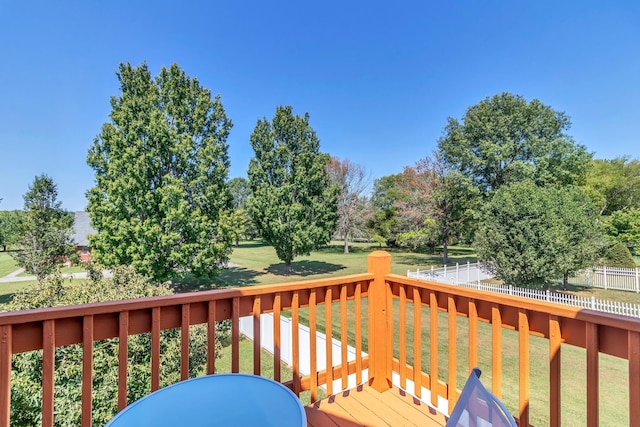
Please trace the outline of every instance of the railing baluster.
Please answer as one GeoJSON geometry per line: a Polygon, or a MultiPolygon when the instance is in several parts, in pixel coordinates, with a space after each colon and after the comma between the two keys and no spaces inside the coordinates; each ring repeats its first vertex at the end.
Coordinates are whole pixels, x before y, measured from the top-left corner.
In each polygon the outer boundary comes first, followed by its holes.
{"type": "Polygon", "coordinates": [[[216,333],[216,300],[208,300],[207,321],[207,374],[215,374],[216,345],[215,347],[216,333]]]}
{"type": "Polygon", "coordinates": [[[160,313],[161,315],[160,307],[154,307],[152,310],[151,342],[151,392],[155,391],[159,389],[160,365],[160,313]]]}
{"type": "Polygon", "coordinates": [[[183,304],[181,308],[181,376],[181,380],[185,380],[189,378],[189,336],[190,314],[190,304],[183,304]]]}
{"type": "Polygon", "coordinates": [[[273,313],[274,331],[274,380],[280,382],[281,382],[281,295],[278,291],[274,297],[273,313]]]}
{"type": "Polygon", "coordinates": [[[421,398],[421,390],[422,386],[421,381],[421,354],[422,350],[421,341],[421,300],[419,288],[413,287],[414,319],[413,332],[414,330],[414,363],[413,370],[414,392],[416,397],[421,398]]]}
{"type": "Polygon", "coordinates": [[[348,343],[347,320],[347,289],[346,285],[342,285],[340,291],[340,301],[341,323],[341,377],[342,382],[341,385],[343,390],[348,389],[348,355],[347,351],[348,343]]]}
{"type": "Polygon", "coordinates": [[[309,297],[309,319],[310,341],[310,390],[311,402],[318,401],[317,367],[317,349],[316,318],[316,302],[317,300],[316,289],[311,289],[309,297]]]}
{"type": "Polygon", "coordinates": [[[11,370],[12,348],[12,325],[2,325],[0,328],[0,409],[0,426],[10,426],[10,408],[11,398],[10,394],[11,388],[11,370]]]}
{"type": "Polygon", "coordinates": [[[239,325],[239,297],[234,297],[232,301],[232,352],[231,369],[232,373],[239,373],[239,342],[240,338],[239,325]]]}
{"type": "Polygon", "coordinates": [[[333,353],[332,320],[332,289],[329,285],[325,292],[325,322],[326,344],[326,381],[327,393],[329,396],[333,395],[333,353]]]}
{"type": "Polygon", "coordinates": [[[438,407],[438,304],[435,292],[431,291],[430,294],[429,306],[430,312],[430,379],[431,403],[436,407],[438,407]]]}
{"type": "Polygon", "coordinates": [[[293,374],[293,391],[298,397],[301,389],[300,378],[299,359],[300,355],[299,348],[300,344],[299,335],[299,291],[294,291],[292,298],[292,350],[292,355],[293,359],[292,364],[293,374]]]}
{"type": "Polygon", "coordinates": [[[53,427],[54,423],[54,380],[55,358],[55,320],[45,320],[43,323],[43,357],[42,368],[43,372],[42,387],[42,427],[53,427]]]}
{"type": "Polygon", "coordinates": [[[529,382],[530,374],[529,351],[529,321],[526,311],[521,309],[518,314],[519,348],[519,426],[525,427],[529,425],[529,413],[530,391],[529,382]]]}
{"type": "Polygon", "coordinates": [[[449,411],[452,411],[458,399],[458,395],[456,386],[457,364],[457,309],[455,300],[453,296],[448,296],[447,300],[448,304],[447,308],[448,310],[448,379],[447,394],[449,411]]]}
{"type": "Polygon", "coordinates": [[[478,365],[478,316],[477,311],[476,304],[474,300],[469,300],[468,306],[469,316],[468,321],[469,319],[468,356],[468,365],[469,372],[478,365]]]}
{"type": "Polygon", "coordinates": [[[502,395],[502,322],[500,308],[497,304],[493,304],[491,313],[492,319],[491,318],[492,327],[492,393],[501,400],[502,395]]]}
{"type": "Polygon", "coordinates": [[[640,332],[628,331],[628,344],[629,348],[628,353],[628,363],[629,377],[628,381],[629,385],[629,417],[630,425],[634,427],[640,426],[640,405],[638,404],[640,401],[640,332]]]}
{"type": "Polygon", "coordinates": [[[93,360],[94,324],[92,315],[83,316],[83,341],[82,346],[83,350],[82,363],[82,397],[81,422],[83,427],[92,426],[92,388],[93,366],[93,360]]]}
{"type": "Polygon", "coordinates": [[[598,336],[598,325],[587,321],[586,326],[586,348],[587,370],[587,426],[594,427],[599,425],[599,359],[598,336]]]}
{"type": "Polygon", "coordinates": [[[407,331],[406,320],[406,289],[404,285],[401,285],[399,289],[399,363],[400,387],[406,390],[406,335],[407,331]]]}
{"type": "MultiPolygon", "coordinates": [[[[359,386],[362,382],[362,332],[361,311],[362,313],[361,304],[361,283],[357,282],[355,286],[355,292],[354,296],[355,300],[355,336],[356,358],[356,382],[359,386]]],[[[391,297],[390,292],[388,297],[391,297]]],[[[390,348],[393,348],[392,344],[390,348]]]]}
{"type": "Polygon", "coordinates": [[[261,371],[261,329],[260,325],[261,307],[261,300],[260,296],[255,296],[253,303],[253,357],[254,375],[260,375],[261,371]]]}
{"type": "Polygon", "coordinates": [[[552,315],[549,319],[549,363],[550,367],[549,371],[550,377],[550,427],[561,426],[561,336],[560,323],[558,317],[552,315]]]}
{"type": "Polygon", "coordinates": [[[119,313],[118,336],[119,343],[118,356],[118,411],[120,411],[126,407],[128,403],[127,401],[128,363],[128,348],[129,326],[129,311],[124,311],[119,313]]]}

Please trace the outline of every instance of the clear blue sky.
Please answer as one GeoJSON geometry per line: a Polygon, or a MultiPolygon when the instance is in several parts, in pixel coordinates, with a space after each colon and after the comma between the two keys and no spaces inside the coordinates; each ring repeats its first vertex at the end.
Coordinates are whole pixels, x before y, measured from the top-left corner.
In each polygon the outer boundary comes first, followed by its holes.
{"type": "Polygon", "coordinates": [[[56,181],[64,209],[81,210],[86,207],[85,192],[93,183],[93,172],[86,164],[87,151],[110,113],[109,97],[119,93],[115,71],[121,61],[137,65],[146,60],[153,75],[174,62],[220,97],[235,126],[228,141],[231,166],[230,177],[244,176],[252,153],[248,138],[259,118],[272,117],[277,105],[292,105],[297,114],[311,113],[311,124],[319,135],[322,150],[366,167],[373,179],[397,172],[432,152],[449,116],[460,118],[467,107],[503,90],[539,100],[572,117],[571,135],[599,158],[640,157],[640,2],[630,1],[364,1],[145,1],[0,1],[0,199],[0,209],[22,209],[22,196],[37,174],[46,173],[56,181]]]}

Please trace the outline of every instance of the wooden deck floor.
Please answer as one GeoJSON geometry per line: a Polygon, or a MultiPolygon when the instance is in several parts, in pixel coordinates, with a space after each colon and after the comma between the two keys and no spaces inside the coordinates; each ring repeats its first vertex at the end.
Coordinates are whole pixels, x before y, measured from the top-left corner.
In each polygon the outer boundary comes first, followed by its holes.
{"type": "Polygon", "coordinates": [[[380,393],[365,385],[349,390],[314,403],[305,408],[308,426],[317,427],[337,426],[344,427],[367,426],[421,426],[425,427],[438,426],[445,426],[446,422],[445,417],[423,402],[395,387],[385,392],[380,393]]]}

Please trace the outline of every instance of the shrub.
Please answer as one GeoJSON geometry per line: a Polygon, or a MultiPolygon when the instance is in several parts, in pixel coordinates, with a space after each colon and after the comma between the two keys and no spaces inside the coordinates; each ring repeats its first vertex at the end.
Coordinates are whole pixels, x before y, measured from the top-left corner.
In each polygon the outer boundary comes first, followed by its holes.
{"type": "Polygon", "coordinates": [[[605,266],[612,267],[631,268],[635,268],[636,266],[635,262],[627,246],[620,242],[615,242],[607,251],[605,255],[601,260],[601,264],[605,266]]]}
{"type": "MultiPolygon", "coordinates": [[[[126,266],[113,268],[113,278],[103,278],[96,266],[89,262],[88,267],[90,280],[80,285],[65,283],[59,274],[44,280],[39,289],[18,292],[12,301],[2,307],[2,311],[8,311],[135,298],[173,294],[166,284],[153,284],[126,266]]],[[[12,359],[11,426],[31,426],[41,424],[42,350],[14,355],[12,359]]],[[[81,425],[82,346],[78,344],[57,348],[55,354],[55,374],[54,409],[56,426],[81,425]]],[[[117,413],[118,338],[95,341],[93,353],[93,425],[103,425],[117,413]]],[[[150,393],[151,364],[150,360],[151,338],[149,332],[128,337],[128,384],[127,399],[131,403],[150,393]]],[[[180,329],[170,329],[161,332],[161,387],[180,380],[180,329]]],[[[191,377],[206,373],[206,356],[207,342],[206,325],[191,326],[189,337],[190,341],[189,372],[191,377]]],[[[220,357],[223,343],[229,342],[229,328],[227,322],[218,322],[216,329],[216,357],[220,357]]]]}

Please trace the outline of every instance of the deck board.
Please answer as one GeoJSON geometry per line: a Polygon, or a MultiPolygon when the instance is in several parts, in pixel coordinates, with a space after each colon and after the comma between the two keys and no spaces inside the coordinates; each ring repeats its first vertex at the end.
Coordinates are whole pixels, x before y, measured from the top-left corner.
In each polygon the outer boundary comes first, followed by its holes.
{"type": "Polygon", "coordinates": [[[426,404],[400,389],[394,387],[387,391],[380,393],[366,385],[362,385],[356,388],[334,395],[305,407],[307,418],[307,426],[316,427],[397,426],[421,426],[425,427],[445,426],[446,422],[445,417],[426,404]]]}

